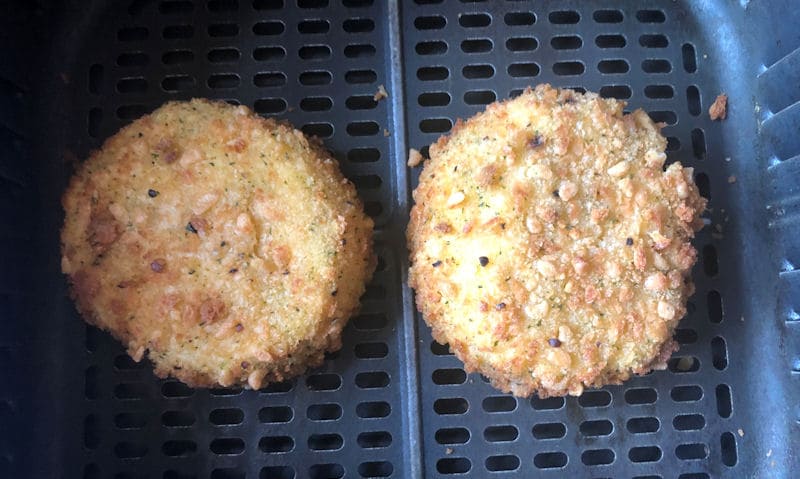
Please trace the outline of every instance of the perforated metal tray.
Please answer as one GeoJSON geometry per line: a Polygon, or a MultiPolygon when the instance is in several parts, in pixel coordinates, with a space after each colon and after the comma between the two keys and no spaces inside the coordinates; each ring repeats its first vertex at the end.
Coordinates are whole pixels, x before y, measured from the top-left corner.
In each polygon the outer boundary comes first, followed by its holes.
{"type": "Polygon", "coordinates": [[[70,0],[63,3],[5,2],[0,14],[0,233],[0,473],[2,477],[156,478],[423,477],[791,477],[800,464],[793,447],[800,440],[798,378],[800,370],[798,213],[800,60],[796,10],[789,1],[518,1],[498,2],[330,0],[262,0],[81,2],[70,0]],[[669,160],[695,166],[697,184],[709,199],[708,226],[695,239],[702,258],[694,272],[697,290],[675,336],[682,346],[665,371],[636,378],[621,386],[589,391],[579,398],[519,400],[494,390],[478,375],[466,375],[446,346],[438,345],[415,310],[406,281],[408,262],[403,233],[418,172],[404,167],[408,147],[423,149],[460,119],[541,81],[624,99],[666,124],[669,160]],[[69,303],[58,260],[59,198],[75,162],[128,122],[168,100],[195,97],[219,98],[252,106],[260,114],[287,119],[308,133],[321,136],[355,184],[377,226],[378,271],[363,300],[363,312],[346,327],[343,349],[306,376],[258,391],[190,389],[175,381],[154,379],[149,364],[134,364],[111,337],[83,324],[69,303]],[[730,95],[728,120],[711,122],[705,110],[721,91],[730,95]],[[382,83],[390,98],[376,103],[371,97],[382,83]]]}

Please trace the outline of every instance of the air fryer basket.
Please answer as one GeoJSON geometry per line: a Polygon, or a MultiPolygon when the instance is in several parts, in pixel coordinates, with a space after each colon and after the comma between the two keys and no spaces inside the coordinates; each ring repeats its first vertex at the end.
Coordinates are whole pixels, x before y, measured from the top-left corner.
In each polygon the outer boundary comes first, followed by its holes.
{"type": "Polygon", "coordinates": [[[793,446],[799,443],[800,303],[798,206],[800,90],[800,42],[792,26],[800,19],[791,1],[580,1],[330,0],[132,0],[117,2],[67,0],[60,3],[10,2],[0,9],[0,321],[0,477],[156,478],[499,477],[791,477],[800,467],[793,446]],[[701,257],[694,271],[697,290],[675,335],[681,347],[663,371],[632,379],[624,385],[588,391],[579,398],[517,399],[492,389],[478,374],[467,375],[447,347],[434,343],[406,285],[408,263],[404,232],[418,171],[405,168],[408,147],[421,149],[487,104],[544,81],[626,100],[667,125],[668,158],[695,167],[696,182],[709,201],[708,225],[694,241],[701,257]],[[307,133],[322,137],[356,186],[376,224],[377,272],[364,297],[362,311],[346,328],[342,350],[302,377],[258,391],[190,389],[175,381],[155,379],[148,363],[135,364],[110,336],[82,323],[69,300],[59,266],[60,196],[75,163],[119,128],[166,101],[195,97],[217,98],[248,105],[262,115],[288,119],[307,133]],[[728,120],[711,122],[706,111],[718,93],[730,95],[728,120]],[[380,84],[388,89],[388,99],[373,101],[380,84]]]}

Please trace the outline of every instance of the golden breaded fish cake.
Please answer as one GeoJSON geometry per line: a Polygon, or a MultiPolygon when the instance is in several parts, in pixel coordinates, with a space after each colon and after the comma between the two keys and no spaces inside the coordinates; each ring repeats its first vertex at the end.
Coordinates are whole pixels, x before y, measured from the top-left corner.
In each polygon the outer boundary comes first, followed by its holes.
{"type": "Polygon", "coordinates": [[[159,377],[173,376],[190,385],[200,387],[245,385],[255,389],[288,378],[322,362],[324,353],[341,347],[341,329],[358,307],[359,299],[374,269],[371,219],[367,217],[353,185],[342,176],[337,163],[324,149],[290,126],[254,115],[248,108],[204,100],[171,102],[122,129],[79,167],[62,199],[65,215],[62,233],[62,269],[69,279],[72,295],[83,318],[117,337],[136,361],[149,356],[159,377]]]}
{"type": "Polygon", "coordinates": [[[624,102],[541,85],[511,100],[495,103],[465,122],[458,122],[451,133],[432,145],[417,187],[407,233],[411,257],[410,284],[416,291],[416,302],[437,341],[448,344],[469,370],[485,374],[495,387],[518,396],[580,395],[585,388],[621,383],[632,375],[663,368],[677,345],[672,339],[673,329],[684,314],[687,297],[694,291],[689,273],[697,254],[689,241],[703,224],[699,216],[706,205],[693,181],[692,170],[675,163],[664,168],[666,141],[657,125],[641,109],[623,116],[624,102]]]}

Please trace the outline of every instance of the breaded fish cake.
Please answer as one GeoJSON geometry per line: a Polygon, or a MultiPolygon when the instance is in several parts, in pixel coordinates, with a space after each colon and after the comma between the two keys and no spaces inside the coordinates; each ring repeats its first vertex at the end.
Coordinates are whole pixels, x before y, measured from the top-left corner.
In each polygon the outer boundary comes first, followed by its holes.
{"type": "Polygon", "coordinates": [[[118,337],[136,362],[148,355],[159,377],[173,376],[194,387],[245,385],[255,388],[290,377],[322,362],[324,352],[339,349],[342,328],[358,307],[359,298],[374,269],[371,220],[365,214],[353,185],[343,177],[334,158],[290,126],[257,116],[247,108],[203,100],[169,103],[121,130],[79,167],[62,199],[65,215],[62,233],[62,270],[69,278],[72,296],[84,319],[118,337]]]}
{"type": "Polygon", "coordinates": [[[664,169],[666,140],[651,119],[641,109],[623,116],[624,102],[540,85],[515,99],[493,105],[465,122],[458,122],[450,135],[433,143],[416,191],[407,234],[411,253],[410,285],[416,290],[416,301],[437,342],[448,343],[468,371],[478,371],[488,377],[495,387],[518,396],[580,395],[584,388],[620,383],[632,375],[662,368],[677,345],[672,339],[673,330],[685,311],[686,298],[694,292],[689,273],[697,255],[689,241],[703,224],[699,216],[706,206],[693,181],[692,170],[675,163],[664,169]]]}

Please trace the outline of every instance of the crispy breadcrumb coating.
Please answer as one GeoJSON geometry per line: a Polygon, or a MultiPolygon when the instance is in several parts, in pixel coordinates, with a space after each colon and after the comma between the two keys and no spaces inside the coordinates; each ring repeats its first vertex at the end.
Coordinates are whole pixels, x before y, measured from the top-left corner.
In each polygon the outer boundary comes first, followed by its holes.
{"type": "Polygon", "coordinates": [[[342,328],[356,309],[375,264],[372,252],[372,221],[365,215],[353,185],[344,178],[329,153],[290,126],[258,117],[247,108],[203,100],[169,103],[119,131],[79,167],[62,199],[66,219],[62,231],[62,270],[68,277],[77,307],[87,321],[114,334],[136,361],[149,356],[159,377],[173,376],[194,387],[245,385],[255,389],[288,378],[322,362],[324,352],[339,349],[342,328]]]}
{"type": "Polygon", "coordinates": [[[697,255],[689,240],[703,224],[699,216],[706,206],[693,181],[692,170],[675,163],[664,169],[666,141],[656,124],[641,109],[623,116],[624,102],[540,85],[515,99],[492,105],[466,122],[458,122],[451,133],[432,145],[417,188],[407,234],[411,255],[410,285],[416,290],[416,301],[437,342],[448,343],[468,371],[480,371],[499,389],[520,396],[580,395],[585,388],[620,383],[631,376],[662,368],[677,345],[672,339],[673,330],[685,312],[686,298],[694,292],[689,273],[697,255]]]}

